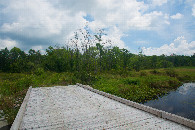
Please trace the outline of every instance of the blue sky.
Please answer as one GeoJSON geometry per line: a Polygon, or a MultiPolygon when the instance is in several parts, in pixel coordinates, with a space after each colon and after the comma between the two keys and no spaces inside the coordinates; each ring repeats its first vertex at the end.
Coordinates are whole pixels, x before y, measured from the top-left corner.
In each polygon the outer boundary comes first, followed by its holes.
{"type": "Polygon", "coordinates": [[[18,47],[27,52],[30,48],[37,50],[41,50],[43,53],[46,48],[51,45],[53,46],[58,45],[63,46],[72,44],[69,39],[74,38],[74,32],[80,29],[85,32],[84,26],[87,24],[91,32],[97,33],[99,29],[104,29],[106,34],[102,38],[103,42],[110,40],[113,46],[118,46],[121,48],[125,48],[129,50],[133,53],[138,53],[141,49],[145,55],[160,55],[162,54],[169,55],[174,53],[180,55],[191,55],[195,53],[195,2],[192,0],[105,0],[54,0],[16,0],[0,0],[0,49],[7,47],[10,49],[15,46],[18,47]]]}

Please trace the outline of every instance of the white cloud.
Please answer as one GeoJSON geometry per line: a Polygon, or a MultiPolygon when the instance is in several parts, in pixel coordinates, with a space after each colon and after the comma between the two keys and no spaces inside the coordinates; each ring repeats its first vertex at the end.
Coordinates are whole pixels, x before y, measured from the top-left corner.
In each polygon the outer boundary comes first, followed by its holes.
{"type": "Polygon", "coordinates": [[[0,39],[0,49],[5,49],[7,46],[8,49],[12,49],[14,47],[18,46],[18,42],[11,39],[0,39]]]}
{"type": "Polygon", "coordinates": [[[178,13],[169,17],[173,18],[171,19],[180,19],[184,16],[182,14],[178,13]]]}
{"type": "Polygon", "coordinates": [[[78,29],[83,27],[86,21],[83,17],[87,14],[91,14],[95,19],[95,21],[89,24],[92,30],[96,30],[98,28],[109,28],[118,25],[117,28],[121,30],[127,30],[132,27],[138,27],[142,28],[150,25],[152,19],[142,15],[140,11],[141,11],[147,8],[143,2],[138,2],[135,0],[129,1],[125,0],[122,2],[110,0],[106,1],[101,0],[97,0],[93,2],[85,1],[81,0],[77,1],[73,1],[69,0],[65,1],[59,0],[55,1],[35,0],[16,0],[8,0],[2,3],[4,8],[0,8],[2,16],[6,16],[4,20],[7,18],[11,18],[10,20],[0,24],[0,33],[10,33],[22,37],[37,39],[45,39],[45,41],[54,42],[58,43],[63,42],[67,39],[69,35],[78,29]]]}
{"type": "Polygon", "coordinates": [[[194,3],[192,10],[192,14],[195,18],[195,5],[194,3]]]}
{"type": "Polygon", "coordinates": [[[168,2],[166,1],[168,0],[152,0],[152,6],[160,6],[168,2]]]}
{"type": "MultiPolygon", "coordinates": [[[[165,26],[162,25],[166,25],[170,24],[167,14],[164,14],[160,11],[150,11],[149,9],[150,5],[134,0],[121,0],[123,1],[115,0],[95,0],[91,1],[87,0],[47,0],[48,1],[42,0],[7,0],[1,3],[6,8],[0,8],[0,12],[1,16],[7,16],[2,19],[10,18],[0,25],[0,33],[9,33],[13,34],[17,36],[34,39],[38,39],[45,40],[47,44],[56,43],[60,43],[64,44],[67,40],[67,38],[70,38],[74,31],[78,29],[83,27],[86,22],[86,20],[82,17],[89,14],[94,18],[94,22],[89,22],[89,26],[93,32],[99,28],[106,28],[108,31],[108,35],[104,36],[111,39],[116,46],[125,47],[125,43],[121,39],[124,35],[124,33],[132,29],[143,30],[159,30],[165,26]]],[[[165,0],[152,0],[152,4],[156,6],[160,6],[168,2],[165,0]]],[[[34,46],[38,46],[40,44],[36,42],[34,46]]],[[[32,45],[29,45],[30,48],[32,45]]]]}
{"type": "Polygon", "coordinates": [[[95,21],[89,22],[88,25],[93,32],[96,32],[98,30],[96,29],[105,28],[108,27],[101,21],[97,20],[95,21]]]}
{"type": "Polygon", "coordinates": [[[183,36],[176,38],[173,43],[172,43],[168,45],[166,44],[158,48],[155,48],[151,47],[147,48],[143,47],[142,49],[145,55],[162,55],[160,54],[170,55],[174,53],[174,54],[181,55],[193,55],[195,52],[195,41],[193,41],[189,43],[187,41],[183,36]]]}
{"type": "Polygon", "coordinates": [[[41,54],[44,54],[46,52],[44,47],[41,45],[37,45],[39,46],[33,46],[30,48],[37,51],[40,50],[41,54]]]}
{"type": "MultiPolygon", "coordinates": [[[[15,16],[14,21],[8,23],[4,23],[1,29],[5,32],[15,32],[25,34],[29,36],[44,37],[44,36],[57,35],[63,32],[63,30],[70,31],[76,30],[76,26],[78,29],[85,21],[82,17],[87,14],[91,14],[94,18],[95,22],[99,23],[108,27],[110,26],[114,26],[117,24],[120,29],[127,30],[133,27],[137,27],[143,29],[149,26],[153,26],[150,24],[155,20],[156,22],[156,17],[161,16],[161,12],[156,11],[143,14],[142,12],[146,11],[148,9],[148,5],[144,4],[144,2],[138,2],[135,0],[128,1],[128,0],[121,1],[115,0],[106,0],[108,1],[101,0],[97,0],[93,2],[78,0],[80,1],[72,1],[68,0],[65,2],[61,0],[57,2],[50,1],[50,2],[43,0],[31,0],[27,1],[23,0],[14,1],[10,0],[7,3],[7,8],[3,11],[6,15],[15,16]],[[65,8],[55,8],[60,6],[65,6],[65,8]],[[23,33],[28,32],[29,33],[23,33]]],[[[161,2],[154,0],[156,4],[157,3],[165,3],[165,0],[161,2]]]]}
{"type": "Polygon", "coordinates": [[[135,41],[134,43],[140,46],[148,45],[149,43],[150,42],[146,41],[140,40],[142,41],[135,41]]]}
{"type": "MultiPolygon", "coordinates": [[[[117,46],[122,49],[123,48],[129,49],[128,48],[125,44],[121,39],[121,37],[125,36],[123,32],[121,32],[116,26],[112,26],[114,27],[111,27],[107,30],[103,30],[99,29],[95,28],[93,31],[100,33],[100,31],[98,30],[102,30],[101,39],[100,44],[101,42],[104,46],[105,47],[110,47],[117,46]]],[[[85,47],[86,43],[88,44],[86,45],[94,46],[99,42],[97,38],[93,35],[96,35],[96,33],[94,34],[88,34],[85,29],[80,29],[82,30],[77,31],[77,35],[79,40],[77,40],[74,38],[75,36],[73,33],[71,36],[70,34],[68,39],[72,39],[73,40],[68,40],[68,46],[75,48],[77,43],[77,47],[80,48],[85,47]],[[89,40],[84,38],[88,37],[90,41],[89,42],[87,41],[89,40]]],[[[98,34],[97,34],[98,36],[100,35],[98,34]]]]}
{"type": "Polygon", "coordinates": [[[128,0],[119,1],[117,0],[105,0],[107,1],[101,0],[97,0],[96,3],[96,5],[92,5],[94,8],[90,10],[87,13],[92,15],[94,17],[95,21],[93,21],[93,25],[94,24],[102,26],[98,23],[100,23],[107,27],[114,26],[118,25],[117,26],[120,30],[125,31],[132,28],[133,27],[142,27],[149,26],[150,24],[151,19],[146,17],[142,15],[142,11],[143,12],[148,9],[147,5],[146,5],[142,2],[138,2],[135,0],[128,1],[128,0]]]}
{"type": "Polygon", "coordinates": [[[116,27],[115,26],[113,27],[108,31],[108,35],[106,37],[105,34],[102,38],[104,43],[105,43],[107,44],[104,46],[109,46],[109,43],[106,43],[108,40],[111,40],[112,46],[117,46],[122,49],[123,48],[129,49],[128,48],[125,44],[121,39],[121,37],[125,36],[121,30],[120,30],[116,27]]]}
{"type": "Polygon", "coordinates": [[[4,23],[1,27],[1,32],[9,32],[26,37],[42,38],[46,38],[51,36],[60,35],[63,33],[69,33],[77,28],[82,25],[85,21],[82,17],[86,14],[85,13],[79,12],[75,15],[71,17],[68,11],[69,10],[63,10],[63,11],[56,8],[50,3],[44,0],[27,0],[29,1],[24,0],[20,0],[16,1],[9,0],[6,4],[7,7],[3,9],[3,11],[4,15],[11,16],[9,17],[13,16],[13,20],[9,22],[4,23]]]}

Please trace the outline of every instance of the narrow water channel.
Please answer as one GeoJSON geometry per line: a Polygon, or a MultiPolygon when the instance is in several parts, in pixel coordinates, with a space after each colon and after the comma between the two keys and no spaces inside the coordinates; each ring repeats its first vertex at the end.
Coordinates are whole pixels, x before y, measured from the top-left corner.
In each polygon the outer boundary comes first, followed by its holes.
{"type": "Polygon", "coordinates": [[[145,103],[143,104],[154,108],[155,108],[171,113],[187,118],[193,120],[195,120],[195,83],[186,83],[181,86],[175,91],[172,91],[166,95],[162,97],[161,97],[157,100],[152,100],[145,103]]]}

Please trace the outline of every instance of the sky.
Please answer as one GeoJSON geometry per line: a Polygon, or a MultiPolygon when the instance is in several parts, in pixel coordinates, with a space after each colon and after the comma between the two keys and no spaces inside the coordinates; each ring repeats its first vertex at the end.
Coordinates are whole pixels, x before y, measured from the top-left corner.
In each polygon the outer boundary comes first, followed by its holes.
{"type": "Polygon", "coordinates": [[[27,52],[30,49],[41,50],[42,54],[49,46],[65,46],[71,43],[67,42],[74,37],[74,33],[80,29],[85,30],[86,24],[92,34],[98,33],[98,30],[104,30],[104,34],[102,37],[102,42],[111,41],[112,45],[127,49],[132,53],[137,53],[141,51],[146,55],[163,55],[161,54],[169,55],[173,54],[182,55],[193,55],[195,52],[195,0],[0,0],[0,49],[18,47],[27,52]]]}

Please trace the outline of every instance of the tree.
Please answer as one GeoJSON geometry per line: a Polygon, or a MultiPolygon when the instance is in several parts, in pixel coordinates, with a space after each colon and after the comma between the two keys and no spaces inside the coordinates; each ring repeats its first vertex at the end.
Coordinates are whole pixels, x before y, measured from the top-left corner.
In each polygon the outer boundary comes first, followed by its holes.
{"type": "Polygon", "coordinates": [[[0,65],[0,70],[6,72],[10,70],[10,61],[11,63],[10,56],[10,52],[6,47],[5,49],[1,49],[0,54],[0,62],[1,60],[0,65]]]}

